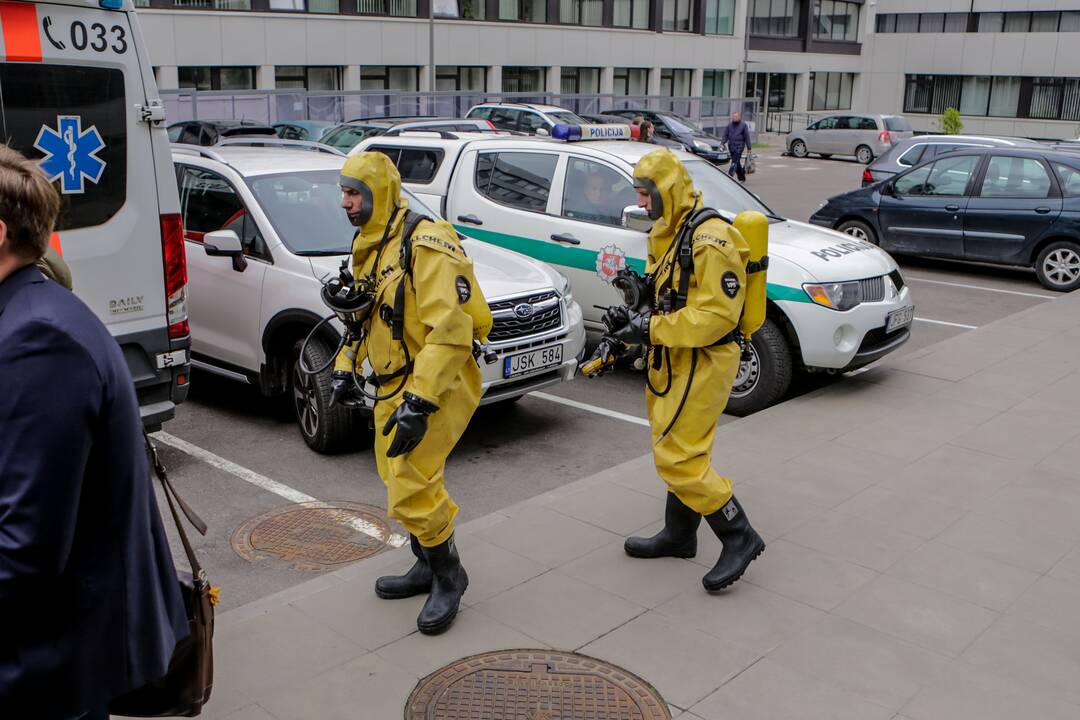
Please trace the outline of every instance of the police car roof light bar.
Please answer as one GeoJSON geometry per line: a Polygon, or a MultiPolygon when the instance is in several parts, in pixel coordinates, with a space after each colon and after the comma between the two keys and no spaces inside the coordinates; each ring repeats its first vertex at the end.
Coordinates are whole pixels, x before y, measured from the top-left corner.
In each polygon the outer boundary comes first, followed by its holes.
{"type": "Polygon", "coordinates": [[[620,124],[588,124],[584,125],[559,123],[551,129],[550,136],[555,139],[571,142],[590,140],[630,140],[639,138],[639,127],[620,124]]]}

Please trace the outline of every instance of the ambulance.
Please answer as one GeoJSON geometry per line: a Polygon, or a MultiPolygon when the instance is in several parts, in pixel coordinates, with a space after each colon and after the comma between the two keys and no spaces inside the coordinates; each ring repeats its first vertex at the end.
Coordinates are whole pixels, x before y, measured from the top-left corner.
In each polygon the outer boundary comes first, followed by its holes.
{"type": "Polygon", "coordinates": [[[121,347],[133,377],[145,427],[155,430],[171,417],[188,392],[190,335],[187,313],[187,275],[179,204],[164,115],[132,0],[60,0],[52,3],[4,1],[0,3],[0,139],[36,161],[62,195],[62,209],[51,243],[71,268],[74,291],[104,323],[121,347]]]}
{"type": "MultiPolygon", "coordinates": [[[[632,183],[633,166],[646,154],[659,148],[633,140],[630,126],[555,125],[549,138],[451,133],[412,133],[367,139],[352,151],[374,150],[388,153],[402,170],[404,184],[454,224],[461,234],[547,261],[568,278],[589,330],[601,332],[603,308],[622,301],[610,283],[622,266],[645,272],[646,236],[632,183]]],[[[893,257],[871,244],[834,231],[780,217],[753,193],[704,160],[686,152],[675,151],[703,195],[703,202],[729,219],[748,209],[764,213],[769,220],[769,264],[767,272],[767,313],[764,325],[752,336],[749,360],[741,364],[727,408],[729,414],[747,415],[784,399],[795,374],[802,372],[843,372],[860,368],[896,350],[908,340],[915,311],[911,293],[893,257]]]]}

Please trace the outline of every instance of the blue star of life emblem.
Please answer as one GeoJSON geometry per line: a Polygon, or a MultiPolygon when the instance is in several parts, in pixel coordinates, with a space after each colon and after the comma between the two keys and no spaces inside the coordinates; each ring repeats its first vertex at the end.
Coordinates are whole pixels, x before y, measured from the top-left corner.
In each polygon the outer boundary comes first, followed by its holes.
{"type": "Polygon", "coordinates": [[[96,155],[106,145],[95,125],[83,130],[81,116],[57,116],[57,129],[43,125],[33,146],[47,155],[38,163],[51,182],[60,179],[62,194],[76,194],[85,192],[84,180],[97,184],[107,164],[96,155]]]}

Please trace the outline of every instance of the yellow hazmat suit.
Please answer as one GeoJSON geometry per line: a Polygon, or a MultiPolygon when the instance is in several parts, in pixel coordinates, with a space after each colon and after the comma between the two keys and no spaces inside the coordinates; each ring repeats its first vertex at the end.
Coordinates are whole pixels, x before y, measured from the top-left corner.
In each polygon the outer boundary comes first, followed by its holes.
{"type": "Polygon", "coordinates": [[[444,544],[453,534],[458,507],[444,488],[444,470],[447,457],[460,438],[480,401],[481,373],[472,355],[473,318],[463,307],[470,298],[480,294],[470,258],[465,255],[451,226],[444,222],[421,221],[412,236],[411,273],[401,266],[406,202],[402,197],[399,171],[385,154],[369,151],[348,158],[341,175],[357,179],[371,190],[372,211],[357,233],[352,247],[354,278],[374,277],[375,302],[362,343],[344,348],[336,359],[336,370],[360,369],[365,357],[376,375],[386,379],[379,389],[380,395],[389,393],[404,382],[403,391],[375,404],[375,452],[379,471],[388,491],[388,515],[402,524],[426,549],[444,544]],[[428,419],[427,431],[415,449],[395,457],[386,456],[395,434],[383,434],[384,426],[408,393],[438,408],[428,419]],[[398,284],[406,283],[403,339],[394,340],[390,320],[398,284]],[[403,370],[411,357],[411,372],[403,370]]]}
{"type": "MultiPolygon", "coordinates": [[[[722,220],[712,218],[698,227],[693,236],[693,269],[685,306],[672,312],[653,314],[648,327],[652,353],[665,359],[659,369],[650,357],[647,402],[657,472],[680,501],[694,511],[707,516],[719,511],[732,497],[731,480],[718,474],[711,465],[711,450],[718,420],[725,407],[741,359],[738,343],[714,344],[737,328],[744,301],[749,247],[737,230],[722,220]]],[[[662,149],[646,156],[636,164],[634,177],[655,189],[654,205],[659,198],[662,214],[655,222],[648,236],[647,272],[654,276],[658,295],[665,287],[678,288],[680,269],[672,244],[682,224],[701,201],[688,173],[673,153],[662,149]]]]}

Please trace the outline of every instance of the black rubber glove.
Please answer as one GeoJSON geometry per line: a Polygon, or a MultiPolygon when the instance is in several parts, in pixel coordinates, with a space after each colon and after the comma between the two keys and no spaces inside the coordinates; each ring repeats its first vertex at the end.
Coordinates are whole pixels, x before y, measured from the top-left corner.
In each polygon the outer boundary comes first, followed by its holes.
{"type": "Polygon", "coordinates": [[[335,370],[332,375],[330,400],[329,402],[330,406],[339,405],[344,405],[353,387],[353,382],[348,371],[335,370]]]}
{"type": "Polygon", "coordinates": [[[604,314],[602,320],[609,333],[619,330],[626,326],[630,321],[630,310],[626,305],[609,306],[604,314]]]}
{"type": "Polygon", "coordinates": [[[427,431],[428,423],[428,416],[439,409],[437,406],[411,393],[405,392],[404,399],[387,421],[382,432],[385,437],[396,427],[395,437],[387,451],[387,457],[396,457],[412,451],[422,440],[427,431]]]}
{"type": "Polygon", "coordinates": [[[611,336],[627,345],[648,345],[650,341],[649,329],[651,317],[651,313],[640,313],[631,309],[628,312],[628,320],[622,327],[612,331],[611,336]]]}

